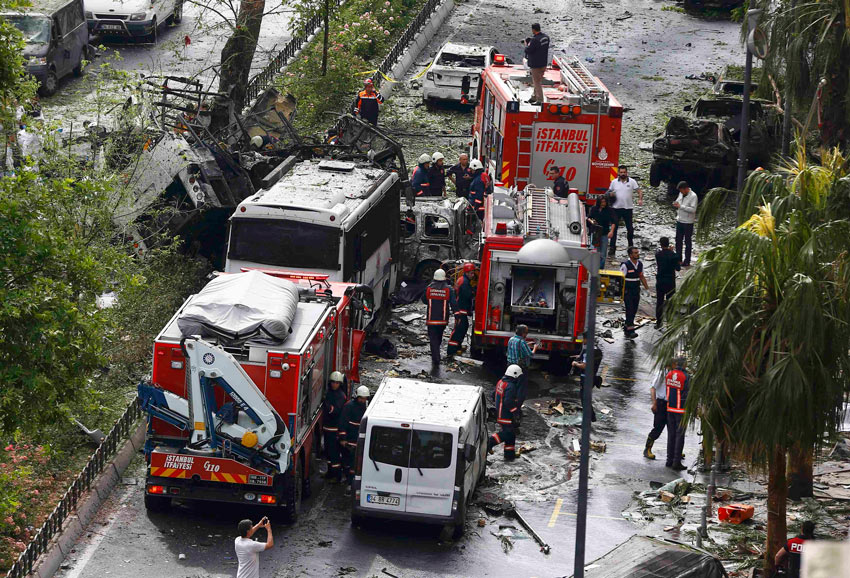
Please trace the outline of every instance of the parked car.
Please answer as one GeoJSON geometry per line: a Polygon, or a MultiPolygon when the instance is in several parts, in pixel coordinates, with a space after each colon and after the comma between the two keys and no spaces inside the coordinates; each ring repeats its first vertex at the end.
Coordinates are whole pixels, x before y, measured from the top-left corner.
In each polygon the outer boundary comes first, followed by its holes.
{"type": "Polygon", "coordinates": [[[713,187],[734,187],[737,170],[738,148],[728,128],[721,122],[676,116],[670,118],[665,128],[665,132],[654,141],[652,149],[654,158],[650,168],[650,184],[656,188],[663,181],[667,181],[668,193],[675,193],[677,183],[681,180],[687,180],[692,189],[700,195],[706,190],[713,187]]]}
{"type": "Polygon", "coordinates": [[[0,15],[21,31],[25,42],[24,55],[28,58],[27,71],[39,81],[41,94],[47,96],[54,94],[58,87],[59,80],[71,73],[78,75],[82,74],[84,60],[88,58],[88,32],[85,25],[83,0],[34,0],[31,5],[15,11],[4,12],[0,15]]]}
{"type": "MultiPolygon", "coordinates": [[[[750,129],[748,143],[748,159],[751,169],[766,164],[781,135],[781,116],[774,108],[770,107],[768,101],[751,99],[750,104],[750,129]]],[[[718,97],[716,98],[700,98],[693,105],[684,107],[692,118],[706,120],[715,120],[724,124],[729,130],[736,145],[740,146],[740,137],[742,106],[742,99],[732,97],[718,97]]]]}
{"type": "Polygon", "coordinates": [[[405,278],[431,282],[434,271],[447,261],[458,260],[473,260],[478,258],[481,224],[469,202],[463,198],[452,200],[426,200],[420,199],[412,209],[401,215],[401,229],[400,233],[403,269],[402,274],[405,278]]]}
{"type": "Polygon", "coordinates": [[[151,43],[155,43],[157,39],[158,29],[162,24],[180,23],[182,19],[183,7],[183,0],[86,0],[86,15],[89,31],[93,34],[105,36],[114,36],[126,38],[139,38],[151,43]]]}
{"type": "Polygon", "coordinates": [[[446,43],[440,48],[422,82],[423,98],[426,104],[430,105],[437,101],[453,101],[465,104],[475,104],[478,100],[478,93],[481,73],[485,67],[490,66],[497,51],[494,47],[450,43],[446,43]]]}

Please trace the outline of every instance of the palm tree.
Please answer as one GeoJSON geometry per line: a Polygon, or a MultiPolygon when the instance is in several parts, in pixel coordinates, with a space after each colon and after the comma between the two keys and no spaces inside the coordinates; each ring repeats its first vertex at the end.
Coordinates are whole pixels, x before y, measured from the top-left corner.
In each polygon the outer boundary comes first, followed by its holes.
{"type": "MultiPolygon", "coordinates": [[[[763,73],[777,78],[782,77],[794,87],[794,97],[798,102],[807,101],[813,97],[816,86],[821,78],[825,78],[827,83],[821,96],[821,137],[824,144],[830,146],[847,142],[850,138],[850,78],[847,72],[847,63],[850,59],[850,3],[845,0],[787,0],[780,2],[769,0],[754,0],[749,7],[763,9],[762,22],[770,37],[770,51],[764,62],[763,73]]],[[[763,85],[769,86],[766,76],[763,85]]]]}
{"type": "MultiPolygon", "coordinates": [[[[768,469],[768,518],[765,569],[772,572],[774,555],[786,540],[786,454],[791,447],[819,448],[841,424],[843,400],[848,391],[850,328],[850,221],[846,220],[850,185],[845,159],[836,151],[823,154],[824,166],[812,166],[806,159],[804,147],[798,146],[798,156],[778,173],[754,172],[748,179],[740,211],[741,224],[728,235],[723,244],[706,251],[686,277],[671,302],[669,328],[655,350],[661,362],[669,360],[684,341],[695,369],[687,402],[688,419],[698,416],[717,438],[751,466],[768,469]]],[[[727,193],[717,190],[710,192],[700,210],[700,235],[707,235],[727,193]]]]}

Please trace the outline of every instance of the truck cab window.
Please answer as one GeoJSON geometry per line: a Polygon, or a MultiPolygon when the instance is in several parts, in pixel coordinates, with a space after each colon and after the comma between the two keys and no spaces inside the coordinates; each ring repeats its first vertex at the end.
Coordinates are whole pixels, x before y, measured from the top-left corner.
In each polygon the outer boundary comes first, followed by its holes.
{"type": "Polygon", "coordinates": [[[411,453],[410,467],[418,468],[443,469],[451,466],[452,458],[453,437],[451,433],[415,430],[413,434],[413,439],[411,453]]]}
{"type": "Polygon", "coordinates": [[[424,232],[427,237],[449,238],[451,234],[450,224],[447,219],[441,216],[433,215],[427,215],[425,218],[424,232]]]}

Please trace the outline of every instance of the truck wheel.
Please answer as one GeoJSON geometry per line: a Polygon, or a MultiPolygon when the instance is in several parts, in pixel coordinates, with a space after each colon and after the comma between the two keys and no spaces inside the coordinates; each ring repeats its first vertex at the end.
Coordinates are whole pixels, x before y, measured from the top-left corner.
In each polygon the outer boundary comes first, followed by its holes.
{"type": "Polygon", "coordinates": [[[668,196],[674,197],[678,195],[678,190],[676,186],[678,182],[673,175],[669,175],[667,183],[667,192],[668,196]]]}
{"type": "Polygon", "coordinates": [[[161,513],[169,510],[171,505],[171,498],[167,497],[145,494],[144,499],[145,509],[150,512],[161,513]]]}
{"type": "Polygon", "coordinates": [[[480,361],[484,359],[484,351],[481,346],[480,341],[476,339],[474,334],[471,339],[470,346],[470,354],[471,358],[480,361]]]}
{"type": "Polygon", "coordinates": [[[303,494],[303,481],[300,463],[300,459],[295,459],[293,462],[292,480],[283,496],[286,501],[285,510],[285,516],[289,524],[294,524],[297,520],[300,514],[303,494]]]}
{"type": "Polygon", "coordinates": [[[433,279],[434,272],[440,267],[441,263],[435,260],[429,260],[419,263],[417,266],[414,273],[414,279],[418,281],[427,282],[431,282],[433,279]]]}
{"type": "Polygon", "coordinates": [[[660,167],[657,163],[653,162],[650,167],[650,177],[649,175],[650,182],[651,187],[658,187],[661,183],[661,171],[660,167]]]}
{"type": "Polygon", "coordinates": [[[152,22],[152,32],[144,37],[144,42],[151,44],[156,44],[158,35],[158,23],[155,16],[152,22]]]}

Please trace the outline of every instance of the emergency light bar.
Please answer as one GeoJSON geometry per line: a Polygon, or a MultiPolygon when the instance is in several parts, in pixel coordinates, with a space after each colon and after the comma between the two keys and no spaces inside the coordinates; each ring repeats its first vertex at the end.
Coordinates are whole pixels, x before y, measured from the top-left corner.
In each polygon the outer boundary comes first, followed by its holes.
{"type": "Polygon", "coordinates": [[[553,114],[568,115],[577,116],[581,114],[581,106],[577,105],[569,106],[571,105],[566,105],[550,104],[547,108],[550,113],[553,114]]]}
{"type": "Polygon", "coordinates": [[[498,54],[498,53],[493,56],[493,65],[500,66],[504,66],[506,63],[506,58],[504,54],[498,54]]]}

